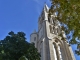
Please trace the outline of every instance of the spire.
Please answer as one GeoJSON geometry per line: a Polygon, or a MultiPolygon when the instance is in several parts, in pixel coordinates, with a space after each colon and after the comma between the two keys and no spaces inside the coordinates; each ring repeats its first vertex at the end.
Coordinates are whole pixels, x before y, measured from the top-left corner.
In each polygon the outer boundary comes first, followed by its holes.
{"type": "Polygon", "coordinates": [[[39,18],[39,22],[41,20],[48,20],[48,14],[49,8],[45,2],[43,9],[39,18]]]}
{"type": "Polygon", "coordinates": [[[43,10],[46,11],[50,10],[49,9],[49,8],[45,2],[43,10]]]}

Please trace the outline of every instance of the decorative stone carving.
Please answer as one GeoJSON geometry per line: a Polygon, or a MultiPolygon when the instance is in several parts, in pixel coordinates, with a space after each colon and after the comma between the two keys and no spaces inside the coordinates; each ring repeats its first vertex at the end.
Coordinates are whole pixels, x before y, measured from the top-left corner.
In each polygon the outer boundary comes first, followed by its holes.
{"type": "Polygon", "coordinates": [[[56,28],[52,25],[50,25],[50,33],[54,33],[54,28],[56,28]]]}

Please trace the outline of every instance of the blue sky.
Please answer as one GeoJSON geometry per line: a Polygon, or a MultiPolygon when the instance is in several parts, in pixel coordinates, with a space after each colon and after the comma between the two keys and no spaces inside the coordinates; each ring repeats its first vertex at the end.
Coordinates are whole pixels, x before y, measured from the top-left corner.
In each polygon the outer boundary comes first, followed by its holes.
{"type": "MultiPolygon", "coordinates": [[[[34,31],[35,28],[37,31],[38,23],[37,25],[38,21],[38,18],[41,12],[45,2],[46,2],[47,5],[50,6],[50,4],[49,0],[0,0],[0,39],[3,39],[7,34],[8,36],[8,32],[13,31],[16,33],[17,32],[22,31],[26,33],[26,37],[29,42],[30,38],[30,34],[34,31]]],[[[76,60],[79,60],[80,58],[80,57],[76,56],[76,60]]]]}

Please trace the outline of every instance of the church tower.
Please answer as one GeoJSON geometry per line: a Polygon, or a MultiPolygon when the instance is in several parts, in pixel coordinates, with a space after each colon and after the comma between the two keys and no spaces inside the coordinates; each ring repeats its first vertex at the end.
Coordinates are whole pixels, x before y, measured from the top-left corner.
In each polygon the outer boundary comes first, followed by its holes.
{"type": "Polygon", "coordinates": [[[59,21],[57,20],[55,20],[56,14],[55,13],[50,17],[52,18],[48,18],[49,7],[45,4],[41,14],[38,21],[38,31],[36,32],[35,30],[30,36],[30,42],[33,43],[31,42],[35,43],[35,47],[39,50],[38,51],[41,55],[41,60],[77,60],[75,58],[71,47],[66,40],[60,40],[63,38],[58,35],[61,33],[62,33],[64,38],[66,38],[65,33],[64,35],[64,31],[61,31],[61,27],[59,21]]]}

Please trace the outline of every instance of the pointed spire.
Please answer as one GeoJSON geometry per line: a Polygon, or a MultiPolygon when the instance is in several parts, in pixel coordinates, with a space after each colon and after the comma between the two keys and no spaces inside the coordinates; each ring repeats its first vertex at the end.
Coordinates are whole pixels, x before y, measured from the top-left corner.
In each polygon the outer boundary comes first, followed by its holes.
{"type": "Polygon", "coordinates": [[[49,9],[49,8],[46,3],[45,1],[44,5],[44,9],[43,7],[44,11],[48,11],[49,9]]]}

